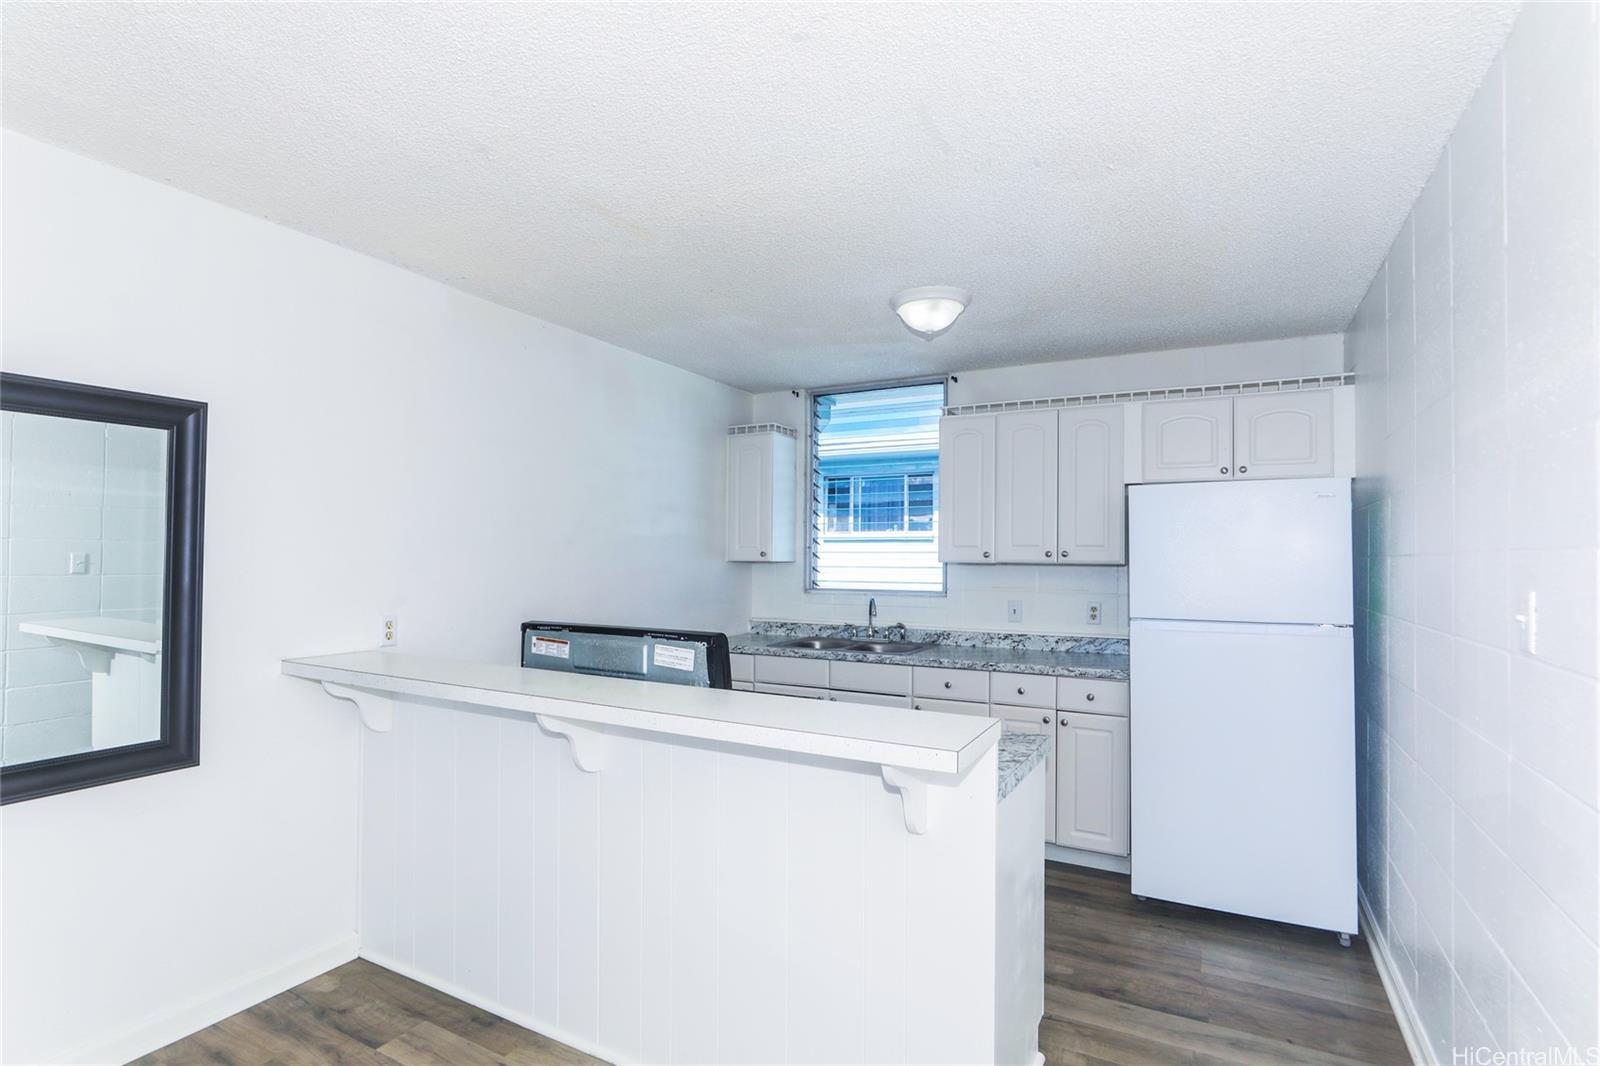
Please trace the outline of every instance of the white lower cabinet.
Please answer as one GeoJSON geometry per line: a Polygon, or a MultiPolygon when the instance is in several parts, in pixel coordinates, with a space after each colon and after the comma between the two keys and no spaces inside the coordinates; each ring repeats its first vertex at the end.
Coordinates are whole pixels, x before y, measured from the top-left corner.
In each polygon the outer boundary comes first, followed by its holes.
{"type": "Polygon", "coordinates": [[[754,691],[762,693],[783,695],[809,699],[826,700],[830,694],[827,689],[803,686],[758,682],[754,683],[754,691]]]}
{"type": "MultiPolygon", "coordinates": [[[[1043,769],[1046,776],[1046,840],[1064,847],[1121,856],[1130,854],[1131,819],[1128,684],[1122,681],[891,664],[872,664],[773,656],[754,656],[750,662],[737,664],[734,675],[754,676],[753,691],[812,699],[991,717],[1002,720],[1004,731],[1054,735],[1054,743],[1043,769]]],[[[753,683],[736,679],[735,688],[750,689],[753,683]]]]}
{"type": "Polygon", "coordinates": [[[985,716],[989,716],[989,707],[988,703],[920,697],[915,697],[913,704],[915,709],[927,711],[985,716]]]}
{"type": "Polygon", "coordinates": [[[1063,846],[1123,856],[1129,855],[1131,825],[1129,719],[1113,715],[1058,711],[1056,737],[1057,775],[1055,843],[1063,846]]]}
{"type": "Polygon", "coordinates": [[[825,697],[831,701],[893,707],[910,708],[913,704],[912,696],[903,695],[830,689],[825,697]]]}
{"type": "MultiPolygon", "coordinates": [[[[1036,707],[1022,707],[994,704],[991,708],[991,715],[1002,720],[1002,727],[1005,732],[1027,733],[1038,735],[1050,735],[1054,727],[1054,714],[1049,710],[1036,707]]],[[[1045,843],[1055,842],[1056,832],[1058,775],[1056,754],[1052,744],[1043,768],[1047,778],[1045,792],[1046,814],[1045,843]]]]}

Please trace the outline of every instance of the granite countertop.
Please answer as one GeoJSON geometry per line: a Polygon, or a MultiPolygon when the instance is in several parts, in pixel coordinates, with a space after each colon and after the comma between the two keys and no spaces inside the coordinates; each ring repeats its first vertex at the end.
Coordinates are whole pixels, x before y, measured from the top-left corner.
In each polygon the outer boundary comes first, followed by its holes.
{"type": "Polygon", "coordinates": [[[1043,762],[1054,738],[1047,734],[1038,734],[1007,732],[1002,734],[997,746],[998,773],[997,778],[997,800],[1002,800],[1014,790],[1026,777],[1031,770],[1043,762]]]}
{"type": "Polygon", "coordinates": [[[909,654],[880,654],[862,651],[779,648],[772,645],[794,638],[793,634],[749,633],[730,637],[730,651],[734,653],[831,660],[1035,674],[1051,676],[1125,681],[1129,678],[1127,653],[1098,650],[1060,650],[992,645],[980,646],[941,643],[922,651],[909,654]]]}

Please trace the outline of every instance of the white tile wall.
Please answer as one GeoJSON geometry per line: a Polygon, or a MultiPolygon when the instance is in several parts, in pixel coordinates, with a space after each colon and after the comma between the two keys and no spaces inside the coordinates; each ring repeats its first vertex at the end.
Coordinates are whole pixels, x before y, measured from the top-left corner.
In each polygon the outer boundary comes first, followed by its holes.
{"type": "Polygon", "coordinates": [[[1359,642],[1361,884],[1433,1058],[1450,1063],[1454,1049],[1486,1046],[1505,1051],[1600,1045],[1597,766],[1597,579],[1600,383],[1596,306],[1600,291],[1600,154],[1596,134],[1600,36],[1593,4],[1539,4],[1527,6],[1484,85],[1459,123],[1346,333],[1346,363],[1356,372],[1359,463],[1357,527],[1359,642]],[[1538,641],[1531,650],[1516,619],[1531,592],[1538,597],[1538,641]]]}
{"type": "Polygon", "coordinates": [[[74,653],[17,631],[17,623],[31,619],[104,614],[158,621],[161,607],[166,461],[164,431],[3,411],[0,415],[0,513],[5,517],[0,546],[0,763],[11,764],[90,747],[90,677],[74,653]],[[68,555],[87,553],[89,573],[75,576],[67,572],[68,555]]]}

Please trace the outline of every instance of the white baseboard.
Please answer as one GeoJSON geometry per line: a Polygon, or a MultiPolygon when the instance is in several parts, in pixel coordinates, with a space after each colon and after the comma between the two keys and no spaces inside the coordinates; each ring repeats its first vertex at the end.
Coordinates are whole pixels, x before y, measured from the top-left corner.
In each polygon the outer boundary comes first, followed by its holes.
{"type": "Polygon", "coordinates": [[[436,977],[378,952],[362,950],[359,956],[375,964],[426,985],[445,994],[464,1001],[548,1038],[610,1063],[627,1061],[628,1057],[618,1050],[605,1047],[593,1041],[551,1025],[526,1013],[436,977]]]}
{"type": "Polygon", "coordinates": [[[1367,942],[1377,970],[1414,1066],[1428,1066],[1432,1060],[1424,1053],[1431,1046],[1424,1027],[1406,988],[1395,967],[1389,947],[1370,907],[1364,891],[1357,890],[1361,930],[1367,942]]]}
{"type": "Polygon", "coordinates": [[[1131,873],[1131,858],[1127,856],[1115,856],[1046,843],[1045,848],[1045,856],[1047,860],[1086,867],[1110,872],[1126,874],[1131,873]]]}
{"type": "Polygon", "coordinates": [[[320,949],[281,965],[258,971],[235,982],[224,989],[195,999],[160,1018],[110,1039],[83,1045],[62,1057],[63,1061],[73,1063],[126,1063],[194,1033],[357,957],[358,939],[352,934],[320,949]]]}

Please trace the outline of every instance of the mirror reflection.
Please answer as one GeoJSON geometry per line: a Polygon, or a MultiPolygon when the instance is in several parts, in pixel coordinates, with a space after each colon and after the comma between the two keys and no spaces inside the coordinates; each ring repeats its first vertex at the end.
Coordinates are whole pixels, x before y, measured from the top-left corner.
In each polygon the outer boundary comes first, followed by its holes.
{"type": "Polygon", "coordinates": [[[168,430],[7,411],[0,413],[0,566],[4,567],[0,596],[0,627],[5,645],[0,688],[0,763],[7,766],[160,739],[162,627],[166,557],[168,430]]]}

